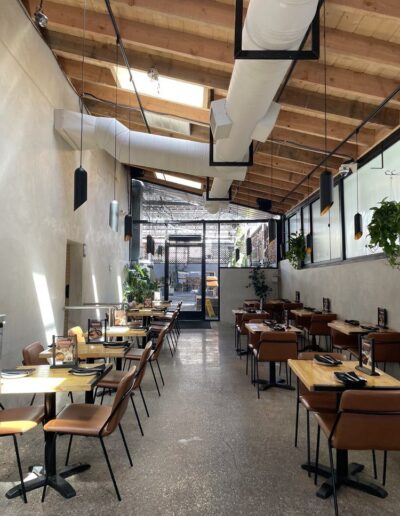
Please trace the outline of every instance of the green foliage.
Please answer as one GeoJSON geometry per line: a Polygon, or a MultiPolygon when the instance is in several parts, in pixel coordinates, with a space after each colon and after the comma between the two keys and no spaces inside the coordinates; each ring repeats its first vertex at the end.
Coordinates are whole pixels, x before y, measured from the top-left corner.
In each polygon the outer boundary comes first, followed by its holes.
{"type": "Polygon", "coordinates": [[[252,282],[246,287],[248,288],[253,287],[257,298],[263,300],[263,303],[266,299],[268,294],[272,289],[267,285],[264,271],[259,266],[252,269],[249,274],[249,278],[252,282]]]}
{"type": "Polygon", "coordinates": [[[135,301],[142,304],[146,298],[153,298],[154,291],[158,289],[158,282],[151,280],[148,270],[142,267],[137,263],[132,270],[127,266],[125,266],[125,280],[123,286],[123,297],[125,302],[135,301]]]}
{"type": "Polygon", "coordinates": [[[292,266],[296,269],[301,269],[301,268],[306,256],[306,242],[303,233],[292,233],[289,238],[287,257],[292,266]]]}
{"type": "Polygon", "coordinates": [[[380,207],[376,207],[370,208],[373,212],[372,220],[368,226],[370,241],[369,248],[381,247],[386,256],[391,267],[400,269],[400,247],[399,243],[400,231],[400,202],[392,201],[387,201],[385,197],[380,203],[380,207]]]}

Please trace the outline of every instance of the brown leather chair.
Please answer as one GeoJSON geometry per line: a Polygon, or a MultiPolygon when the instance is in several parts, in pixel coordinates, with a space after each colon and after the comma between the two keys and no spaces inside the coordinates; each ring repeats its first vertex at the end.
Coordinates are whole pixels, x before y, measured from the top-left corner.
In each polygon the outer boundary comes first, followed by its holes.
{"type": "MultiPolygon", "coordinates": [[[[296,418],[295,425],[295,447],[297,447],[298,441],[299,413],[300,403],[306,410],[307,451],[307,464],[310,465],[311,458],[310,455],[310,423],[309,416],[310,412],[329,413],[335,414],[337,411],[337,394],[335,391],[331,392],[312,392],[307,389],[301,381],[297,380],[296,418]]],[[[300,360],[313,360],[317,352],[300,352],[297,358],[300,360]]],[[[347,359],[344,355],[338,353],[323,353],[339,360],[344,361],[347,359]]],[[[308,471],[308,475],[310,476],[310,471],[308,471]]]]}
{"type": "Polygon", "coordinates": [[[400,363],[400,332],[375,332],[368,334],[368,338],[374,340],[375,346],[374,350],[375,354],[375,362],[378,364],[383,362],[383,368],[386,372],[386,363],[400,363]]]}
{"type": "Polygon", "coordinates": [[[257,384],[257,395],[260,399],[260,391],[259,387],[260,383],[259,374],[259,362],[269,362],[270,364],[270,385],[277,387],[290,387],[287,385],[274,383],[271,377],[271,373],[274,374],[275,362],[287,362],[288,359],[297,359],[297,336],[295,332],[286,331],[282,332],[274,331],[269,331],[261,333],[258,346],[253,352],[254,359],[255,381],[257,384]]]}
{"type": "Polygon", "coordinates": [[[27,503],[27,499],[19,451],[17,439],[17,435],[20,435],[34,428],[43,421],[44,415],[44,406],[26,407],[3,409],[1,404],[0,417],[0,437],[13,436],[14,447],[17,461],[23,499],[25,504],[27,503]]]}
{"type": "MultiPolygon", "coordinates": [[[[22,364],[26,366],[49,365],[47,359],[40,357],[40,353],[45,350],[39,341],[36,341],[28,345],[23,348],[22,353],[23,359],[22,364]]],[[[34,394],[31,400],[30,405],[32,406],[35,400],[37,394],[34,394]]]]}
{"type": "Polygon", "coordinates": [[[332,350],[340,352],[347,351],[352,355],[358,357],[359,353],[358,346],[358,339],[357,335],[346,335],[332,328],[331,329],[331,338],[332,350]]]}
{"type": "MultiPolygon", "coordinates": [[[[387,450],[400,451],[400,391],[347,390],[342,394],[338,414],[327,414],[317,413],[316,417],[318,424],[316,470],[318,466],[320,429],[324,433],[328,440],[330,464],[333,480],[336,473],[334,467],[332,449],[349,450],[387,450]]],[[[332,482],[334,501],[335,516],[338,516],[338,507],[335,481],[332,482]]]]}
{"type": "Polygon", "coordinates": [[[151,334],[158,334],[164,328],[166,324],[168,325],[167,332],[167,341],[169,346],[172,357],[177,348],[179,334],[176,325],[178,318],[179,312],[180,311],[176,310],[170,314],[170,317],[164,318],[158,320],[154,320],[150,326],[150,330],[151,334]]]}
{"type": "MultiPolygon", "coordinates": [[[[121,421],[125,413],[134,386],[136,367],[134,367],[125,373],[118,386],[114,401],[112,406],[108,406],[91,404],[74,404],[66,406],[54,419],[45,424],[44,431],[53,433],[55,442],[57,435],[64,434],[70,435],[66,461],[66,465],[68,464],[73,435],[99,438],[116,493],[119,501],[122,501],[108,456],[104,443],[104,438],[113,433],[118,426],[131,468],[133,464],[122,428],[121,421]]],[[[46,485],[43,491],[42,502],[44,501],[46,492],[46,485]]],[[[53,454],[55,449],[54,445],[53,454]]]]}
{"type": "MultiPolygon", "coordinates": [[[[245,335],[246,336],[250,335],[245,325],[251,321],[261,321],[269,317],[269,314],[265,312],[257,314],[258,313],[244,313],[241,318],[240,322],[240,326],[238,330],[237,349],[236,348],[237,353],[241,356],[242,352],[241,345],[241,336],[245,335]]],[[[243,354],[248,352],[248,349],[243,354]]]]}
{"type": "MultiPolygon", "coordinates": [[[[150,366],[155,383],[159,395],[160,397],[160,392],[157,380],[152,363],[155,362],[158,367],[159,372],[163,386],[165,384],[159,363],[158,359],[162,349],[164,341],[166,335],[168,330],[168,326],[164,326],[158,335],[157,339],[154,345],[152,345],[153,352],[150,353],[148,361],[150,366]]],[[[128,352],[125,356],[125,361],[140,361],[145,350],[143,349],[133,349],[128,352]]]]}
{"type": "Polygon", "coordinates": [[[304,308],[303,307],[303,303],[299,302],[291,302],[289,303],[285,303],[284,306],[285,309],[288,310],[288,315],[289,321],[294,321],[296,320],[296,316],[292,313],[292,310],[296,310],[304,308]]]}
{"type": "Polygon", "coordinates": [[[314,341],[316,336],[320,337],[324,335],[326,343],[328,352],[331,348],[330,343],[331,328],[327,324],[332,321],[337,319],[336,314],[331,314],[325,313],[323,314],[313,314],[311,318],[310,326],[308,332],[311,336],[314,341]]]}
{"type": "Polygon", "coordinates": [[[283,322],[284,316],[284,306],[285,306],[284,302],[275,303],[271,303],[267,302],[262,307],[269,313],[271,318],[276,320],[279,323],[283,322]]]}
{"type": "MultiPolygon", "coordinates": [[[[137,409],[133,398],[136,390],[139,390],[147,415],[149,418],[149,413],[141,387],[141,383],[143,379],[146,370],[147,364],[153,352],[152,347],[152,343],[148,342],[142,353],[137,369],[132,391],[131,400],[134,411],[141,434],[144,435],[143,430],[137,409]]],[[[101,404],[103,404],[104,395],[106,390],[116,391],[120,384],[126,373],[124,371],[112,370],[101,379],[97,385],[96,392],[97,394],[97,389],[103,389],[101,400],[101,404]]]]}

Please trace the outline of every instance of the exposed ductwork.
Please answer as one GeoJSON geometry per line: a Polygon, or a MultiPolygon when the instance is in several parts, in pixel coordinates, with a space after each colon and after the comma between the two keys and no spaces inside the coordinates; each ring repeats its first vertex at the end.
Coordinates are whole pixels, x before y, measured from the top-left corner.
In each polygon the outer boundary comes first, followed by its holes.
{"type": "MultiPolygon", "coordinates": [[[[236,60],[234,67],[227,98],[211,103],[211,125],[215,141],[214,160],[218,162],[246,161],[249,146],[252,140],[266,141],[279,115],[279,106],[273,99],[292,61],[262,60],[236,60]]],[[[123,163],[137,166],[214,178],[209,198],[226,198],[233,180],[244,181],[247,167],[209,167],[209,144],[131,131],[114,119],[84,115],[84,148],[102,148],[123,163]],[[115,134],[118,142],[115,147],[115,134]]],[[[315,15],[319,0],[250,0],[242,36],[243,48],[247,50],[289,50],[298,49],[305,34],[315,15]]],[[[74,148],[80,148],[80,114],[56,109],[55,116],[55,127],[74,148]]],[[[225,203],[211,200],[206,203],[208,210],[214,213],[225,203]]]]}

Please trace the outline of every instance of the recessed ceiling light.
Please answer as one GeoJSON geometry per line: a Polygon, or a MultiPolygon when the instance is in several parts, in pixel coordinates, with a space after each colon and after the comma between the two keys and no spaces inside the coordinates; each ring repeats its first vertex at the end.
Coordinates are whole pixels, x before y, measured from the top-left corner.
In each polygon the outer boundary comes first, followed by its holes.
{"type": "Polygon", "coordinates": [[[165,181],[185,186],[197,189],[202,189],[202,183],[200,182],[195,181],[163,173],[164,172],[155,172],[155,174],[156,178],[165,181]]]}

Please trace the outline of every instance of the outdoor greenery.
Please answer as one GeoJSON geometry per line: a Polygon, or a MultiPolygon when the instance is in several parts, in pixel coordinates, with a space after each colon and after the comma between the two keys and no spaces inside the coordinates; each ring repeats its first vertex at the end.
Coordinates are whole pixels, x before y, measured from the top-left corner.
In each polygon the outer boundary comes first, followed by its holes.
{"type": "Polygon", "coordinates": [[[262,299],[264,303],[269,293],[272,289],[266,284],[265,272],[259,266],[252,269],[249,274],[249,278],[252,282],[246,287],[248,288],[253,287],[255,294],[258,299],[262,299]]]}
{"type": "Polygon", "coordinates": [[[149,298],[153,299],[153,294],[159,287],[158,282],[151,280],[148,269],[136,264],[133,268],[129,268],[129,265],[125,266],[125,280],[123,284],[123,297],[125,302],[135,301],[138,303],[142,303],[149,298]]]}
{"type": "Polygon", "coordinates": [[[292,233],[289,238],[288,247],[287,257],[292,266],[296,269],[301,269],[306,256],[306,242],[303,233],[292,233]]]}
{"type": "Polygon", "coordinates": [[[400,202],[392,201],[387,201],[386,198],[379,203],[380,207],[376,207],[370,208],[373,212],[372,220],[368,226],[370,240],[369,247],[372,248],[381,247],[386,256],[391,267],[400,269],[400,246],[399,242],[400,232],[400,202]]]}

